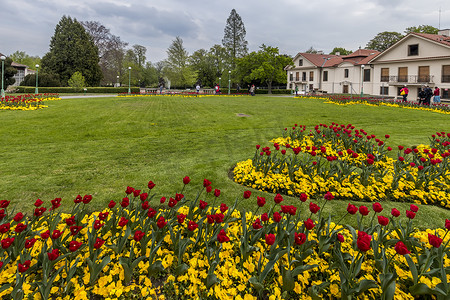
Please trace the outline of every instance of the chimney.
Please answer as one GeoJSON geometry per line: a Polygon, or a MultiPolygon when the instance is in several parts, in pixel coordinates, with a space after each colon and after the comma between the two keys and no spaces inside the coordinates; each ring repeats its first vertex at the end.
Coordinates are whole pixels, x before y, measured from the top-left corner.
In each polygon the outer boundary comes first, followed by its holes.
{"type": "Polygon", "coordinates": [[[336,56],[340,56],[340,52],[336,52],[335,54],[336,56]]]}
{"type": "Polygon", "coordinates": [[[448,37],[450,37],[450,29],[443,29],[438,31],[438,35],[442,35],[448,37]]]}
{"type": "Polygon", "coordinates": [[[319,54],[323,55],[323,51],[321,50],[320,50],[316,53],[319,54]]]}

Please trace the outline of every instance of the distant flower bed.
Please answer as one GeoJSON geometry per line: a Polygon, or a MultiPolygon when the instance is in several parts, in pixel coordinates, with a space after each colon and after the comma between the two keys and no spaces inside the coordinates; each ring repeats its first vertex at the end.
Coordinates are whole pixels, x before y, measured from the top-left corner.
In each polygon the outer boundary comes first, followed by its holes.
{"type": "Polygon", "coordinates": [[[446,114],[450,114],[450,105],[442,103],[437,104],[432,102],[431,105],[418,104],[417,102],[410,101],[404,102],[401,100],[391,99],[387,99],[376,97],[364,97],[352,96],[330,95],[320,95],[314,96],[298,96],[294,98],[311,98],[315,99],[328,100],[324,103],[331,103],[341,105],[345,105],[360,104],[372,106],[383,106],[398,107],[403,108],[424,110],[436,112],[446,114]]]}
{"type": "Polygon", "coordinates": [[[356,199],[370,201],[385,199],[395,201],[413,201],[419,203],[437,205],[450,209],[450,133],[438,132],[430,138],[430,145],[420,145],[414,148],[398,147],[396,159],[388,158],[387,153],[394,150],[387,145],[388,135],[379,138],[351,125],[340,125],[334,122],[330,125],[322,124],[318,125],[310,132],[305,131],[306,127],[302,125],[284,129],[283,136],[272,140],[273,148],[256,146],[256,151],[252,159],[238,163],[234,170],[234,181],[259,190],[295,196],[305,193],[312,198],[331,190],[339,199],[356,199]]]}
{"type": "Polygon", "coordinates": [[[42,103],[46,101],[61,100],[58,93],[46,93],[44,94],[30,94],[14,96],[5,96],[4,98],[0,98],[0,109],[7,110],[33,110],[48,107],[42,103]]]}
{"type": "Polygon", "coordinates": [[[161,94],[159,92],[149,93],[132,93],[130,94],[126,93],[122,93],[118,94],[118,97],[147,97],[151,96],[162,97],[172,96],[193,97],[203,97],[222,96],[234,96],[232,97],[241,96],[245,96],[248,94],[225,94],[227,93],[219,94],[205,94],[201,93],[197,94],[196,92],[188,91],[181,92],[177,91],[177,92],[166,91],[161,94]]]}
{"type": "Polygon", "coordinates": [[[158,199],[158,207],[148,204],[155,201],[152,191],[156,184],[150,181],[146,191],[127,187],[124,198],[117,202],[111,201],[102,212],[87,213],[87,207],[93,197],[89,195],[77,196],[70,214],[59,214],[61,199],[56,197],[47,207],[38,198],[32,217],[13,210],[7,200],[0,200],[0,229],[2,250],[0,256],[0,296],[9,299],[263,299],[305,299],[320,298],[339,299],[413,299],[416,295],[434,295],[446,300],[450,294],[450,220],[442,220],[442,229],[421,231],[413,229],[413,221],[419,208],[412,204],[405,214],[395,209],[382,216],[383,207],[377,201],[372,207],[348,205],[347,214],[358,215],[358,228],[342,225],[322,215],[323,207],[335,197],[332,193],[326,193],[321,203],[312,202],[303,193],[297,206],[283,205],[283,198],[279,193],[268,203],[265,198],[257,197],[254,212],[238,211],[235,206],[239,200],[252,198],[251,192],[247,191],[230,207],[220,201],[221,192],[206,179],[196,198],[189,199],[183,195],[189,188],[190,178],[185,176],[183,189],[171,197],[158,199]],[[362,218],[371,218],[368,226],[362,225],[362,218]],[[300,218],[300,211],[310,213],[308,218],[300,218]],[[260,208],[267,212],[258,215],[260,208]]]}

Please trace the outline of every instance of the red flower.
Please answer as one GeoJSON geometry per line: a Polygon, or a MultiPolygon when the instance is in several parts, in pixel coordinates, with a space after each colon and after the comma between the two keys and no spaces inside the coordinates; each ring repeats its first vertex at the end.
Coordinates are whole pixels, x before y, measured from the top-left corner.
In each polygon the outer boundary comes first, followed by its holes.
{"type": "Polygon", "coordinates": [[[399,209],[393,208],[391,212],[392,216],[397,217],[401,216],[400,215],[400,211],[398,210],[399,209]]]}
{"type": "Polygon", "coordinates": [[[253,222],[252,227],[256,230],[263,228],[263,226],[262,226],[259,218],[258,218],[253,222]]]}
{"type": "Polygon", "coordinates": [[[42,239],[46,240],[47,239],[50,237],[50,233],[48,229],[47,231],[44,232],[40,235],[42,239]]]}
{"type": "Polygon", "coordinates": [[[118,225],[121,227],[123,227],[130,221],[124,217],[121,217],[121,218],[118,223],[118,225]]]}
{"type": "Polygon", "coordinates": [[[53,249],[52,251],[47,253],[48,257],[49,260],[52,261],[56,260],[59,256],[59,250],[57,249],[53,249]]]}
{"type": "Polygon", "coordinates": [[[436,236],[429,233],[428,236],[429,243],[434,247],[437,248],[439,248],[442,243],[443,240],[440,238],[436,236]]]}
{"type": "Polygon", "coordinates": [[[220,211],[223,213],[228,210],[228,206],[226,204],[222,203],[221,203],[220,207],[220,211]]]}
{"type": "Polygon", "coordinates": [[[105,242],[105,240],[100,239],[102,238],[97,238],[95,244],[94,242],[94,247],[95,249],[99,249],[105,242]]]}
{"type": "Polygon", "coordinates": [[[273,234],[266,234],[265,237],[265,241],[267,245],[273,245],[275,242],[275,235],[273,234]]]}
{"type": "Polygon", "coordinates": [[[446,219],[445,222],[445,228],[448,230],[450,230],[450,220],[448,219],[446,219]]]}
{"type": "Polygon", "coordinates": [[[415,213],[417,213],[418,209],[419,209],[418,206],[417,206],[413,204],[410,205],[410,210],[415,213]]]}
{"type": "Polygon", "coordinates": [[[346,240],[345,239],[343,235],[339,233],[338,232],[337,237],[338,241],[342,243],[346,240]]]}
{"type": "Polygon", "coordinates": [[[54,239],[58,239],[62,234],[62,232],[56,229],[52,232],[51,238],[54,239]]]}
{"type": "Polygon", "coordinates": [[[309,218],[305,221],[304,222],[305,228],[308,230],[310,230],[314,228],[315,227],[315,223],[309,218]]]}
{"type": "Polygon", "coordinates": [[[156,184],[151,181],[149,181],[148,183],[148,187],[151,191],[155,186],[156,184]]]}
{"type": "Polygon", "coordinates": [[[74,240],[69,243],[69,249],[71,252],[75,252],[76,251],[81,247],[82,243],[74,240]]]}
{"type": "Polygon", "coordinates": [[[23,264],[19,263],[18,264],[18,270],[20,273],[24,273],[25,272],[29,269],[31,262],[30,260],[26,260],[23,264]]]}
{"type": "Polygon", "coordinates": [[[214,195],[215,197],[219,197],[221,192],[219,189],[215,189],[214,191],[214,195]]]}
{"type": "Polygon", "coordinates": [[[59,207],[60,207],[61,198],[56,198],[53,200],[51,200],[52,207],[51,210],[53,210],[59,207]]]}
{"type": "Polygon", "coordinates": [[[251,195],[251,191],[247,191],[249,190],[245,191],[244,190],[243,198],[246,199],[250,198],[251,195]]]}
{"type": "Polygon", "coordinates": [[[92,199],[92,195],[85,195],[82,200],[82,201],[84,204],[88,204],[92,199]]]}
{"type": "Polygon", "coordinates": [[[207,186],[206,188],[206,192],[209,193],[212,191],[212,187],[211,186],[207,186]]]}
{"type": "Polygon", "coordinates": [[[133,193],[134,189],[133,187],[127,186],[126,191],[125,191],[128,196],[130,194],[133,193]]]}
{"type": "Polygon", "coordinates": [[[182,224],[184,221],[187,215],[180,213],[181,214],[177,215],[177,219],[179,224],[182,224]]]}
{"type": "Polygon", "coordinates": [[[160,216],[160,217],[157,222],[157,225],[160,229],[164,227],[167,223],[167,221],[165,221],[164,217],[160,216]]]}
{"type": "Polygon", "coordinates": [[[211,182],[209,180],[205,179],[204,178],[203,185],[205,187],[212,185],[211,184],[211,182]]]}
{"type": "Polygon", "coordinates": [[[129,206],[130,202],[129,203],[129,199],[130,198],[126,197],[122,199],[121,206],[124,208],[129,206]]]}
{"type": "Polygon", "coordinates": [[[14,216],[13,220],[16,222],[19,222],[23,219],[24,215],[20,212],[19,212],[14,216]]]}
{"type": "Polygon", "coordinates": [[[311,213],[316,214],[320,209],[320,207],[316,204],[312,202],[310,202],[309,207],[309,208],[311,212],[311,213]]]}
{"type": "Polygon", "coordinates": [[[116,202],[115,202],[112,200],[111,200],[108,205],[108,206],[111,210],[116,204],[116,202]]]}
{"type": "Polygon", "coordinates": [[[22,223],[18,223],[16,226],[14,231],[18,233],[22,232],[23,231],[27,228],[27,225],[26,225],[22,223]]]}
{"type": "Polygon", "coordinates": [[[379,202],[375,202],[372,206],[374,211],[377,213],[380,213],[383,209],[383,208],[379,202]]]}
{"type": "Polygon", "coordinates": [[[141,201],[145,201],[148,197],[148,193],[143,193],[141,194],[140,195],[140,199],[141,201]]]}
{"type": "Polygon", "coordinates": [[[136,197],[140,195],[141,190],[134,190],[133,192],[133,196],[136,197]]]}
{"type": "Polygon", "coordinates": [[[157,211],[152,208],[149,208],[148,212],[147,214],[149,218],[152,218],[156,215],[157,211]]]}
{"type": "Polygon", "coordinates": [[[415,218],[416,214],[412,211],[406,210],[406,214],[407,218],[411,219],[411,220],[415,218]]]}
{"type": "Polygon", "coordinates": [[[146,210],[150,208],[149,202],[147,201],[143,201],[145,202],[142,202],[141,206],[143,210],[146,210]]]}
{"type": "Polygon", "coordinates": [[[398,241],[395,246],[395,248],[394,248],[397,253],[401,255],[405,255],[410,253],[410,252],[407,248],[405,244],[401,241],[398,241]]]}
{"type": "Polygon", "coordinates": [[[78,196],[74,199],[74,203],[77,204],[82,202],[82,198],[81,195],[76,195],[78,196]]]}
{"type": "Polygon", "coordinates": [[[273,214],[273,218],[274,222],[279,223],[281,221],[282,217],[280,213],[278,212],[274,212],[273,214]]]}
{"type": "Polygon", "coordinates": [[[356,214],[358,212],[358,208],[354,205],[349,203],[347,209],[348,213],[352,215],[356,214]]]}
{"type": "Polygon", "coordinates": [[[361,215],[365,216],[369,214],[369,211],[367,207],[365,206],[360,206],[359,209],[359,213],[360,211],[361,215]]]}
{"type": "Polygon", "coordinates": [[[133,239],[137,242],[141,240],[144,237],[145,233],[139,230],[137,230],[134,235],[133,239]]]}
{"type": "Polygon", "coordinates": [[[5,200],[1,200],[0,203],[0,208],[7,208],[9,206],[10,202],[10,201],[5,200]]]}
{"type": "Polygon", "coordinates": [[[170,208],[174,207],[177,203],[177,201],[173,198],[171,197],[169,200],[168,205],[170,208]]]}
{"type": "Polygon", "coordinates": [[[37,240],[34,238],[30,238],[26,240],[25,243],[25,248],[27,249],[32,248],[35,243],[37,240]]]}
{"type": "Polygon", "coordinates": [[[284,200],[282,196],[278,193],[274,198],[275,203],[278,204],[282,202],[284,200]]]}
{"type": "Polygon", "coordinates": [[[257,204],[259,207],[263,207],[266,203],[266,199],[263,197],[259,197],[258,195],[257,200],[257,204]]]}
{"type": "Polygon", "coordinates": [[[294,206],[290,206],[289,214],[293,216],[294,214],[295,216],[296,212],[297,208],[294,206]]]}
{"type": "Polygon", "coordinates": [[[378,216],[378,223],[383,226],[387,226],[389,223],[389,219],[387,217],[383,216],[378,216]]]}
{"type": "Polygon", "coordinates": [[[72,236],[74,236],[80,232],[80,230],[84,227],[80,226],[73,226],[69,227],[69,228],[72,236]]]}
{"type": "Polygon", "coordinates": [[[192,180],[187,176],[186,175],[183,179],[183,183],[186,185],[192,180]]]}
{"type": "Polygon", "coordinates": [[[10,223],[5,223],[1,225],[0,226],[0,233],[5,234],[3,233],[7,233],[10,229],[10,223]]]}
{"type": "Polygon", "coordinates": [[[5,210],[4,209],[0,209],[0,220],[2,220],[6,215],[5,214],[5,210]]]}
{"type": "Polygon", "coordinates": [[[181,201],[184,197],[184,195],[182,194],[176,193],[175,198],[175,199],[177,202],[181,201]]]}
{"type": "Polygon", "coordinates": [[[332,193],[328,191],[324,196],[324,197],[326,200],[331,201],[334,197],[332,193]]]}
{"type": "Polygon", "coordinates": [[[223,215],[225,214],[219,213],[218,213],[214,215],[215,222],[218,223],[222,223],[225,216],[223,215]]]}
{"type": "Polygon", "coordinates": [[[198,224],[195,222],[190,220],[188,224],[188,229],[189,231],[193,231],[198,228],[198,224]]]}
{"type": "Polygon", "coordinates": [[[208,203],[204,201],[200,200],[199,203],[199,208],[203,210],[204,209],[207,207],[208,203]]]}
{"type": "Polygon", "coordinates": [[[162,197],[161,196],[160,201],[161,204],[165,203],[166,199],[166,197],[162,197]]]}
{"type": "Polygon", "coordinates": [[[14,241],[15,237],[9,238],[10,237],[6,238],[2,240],[1,241],[2,248],[5,249],[9,248],[14,241]]]}
{"type": "Polygon", "coordinates": [[[362,231],[358,231],[357,245],[358,249],[364,252],[365,252],[371,249],[371,240],[372,236],[362,231]]]}
{"type": "Polygon", "coordinates": [[[221,229],[217,236],[217,239],[219,243],[222,243],[230,241],[229,237],[226,234],[225,230],[223,229],[221,229]]]}
{"type": "Polygon", "coordinates": [[[71,226],[75,224],[76,223],[75,220],[75,216],[71,216],[73,217],[67,218],[66,217],[65,221],[68,226],[71,226]]]}
{"type": "Polygon", "coordinates": [[[98,218],[96,221],[95,219],[93,226],[95,230],[99,230],[104,224],[105,223],[101,223],[101,222],[98,218]]]}
{"type": "Polygon", "coordinates": [[[301,193],[300,196],[300,201],[303,202],[304,202],[308,199],[308,195],[305,193],[301,193]]]}
{"type": "Polygon", "coordinates": [[[105,220],[106,220],[109,214],[109,212],[100,212],[98,216],[100,220],[104,221],[105,220]]]}
{"type": "Polygon", "coordinates": [[[43,204],[43,201],[39,199],[37,199],[34,204],[34,206],[39,207],[43,204]]]}
{"type": "Polygon", "coordinates": [[[297,245],[301,245],[305,243],[306,241],[306,235],[303,233],[295,233],[295,242],[297,245]]]}
{"type": "Polygon", "coordinates": [[[207,223],[209,224],[213,224],[215,221],[215,215],[207,215],[207,223]]]}
{"type": "Polygon", "coordinates": [[[264,222],[268,221],[269,219],[268,214],[267,213],[263,213],[261,216],[261,220],[264,222]]]}

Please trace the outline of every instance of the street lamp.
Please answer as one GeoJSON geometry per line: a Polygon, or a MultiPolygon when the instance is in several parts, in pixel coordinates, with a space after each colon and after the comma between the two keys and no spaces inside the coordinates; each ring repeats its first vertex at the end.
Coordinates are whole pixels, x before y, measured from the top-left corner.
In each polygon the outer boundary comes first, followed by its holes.
{"type": "Polygon", "coordinates": [[[38,94],[38,71],[39,65],[37,64],[35,65],[36,69],[36,83],[35,94],[38,94]]]}
{"type": "Polygon", "coordinates": [[[2,61],[2,81],[1,94],[1,98],[4,98],[5,97],[4,84],[4,62],[6,58],[6,57],[2,55],[0,58],[2,61]]]}
{"type": "Polygon", "coordinates": [[[323,70],[323,68],[327,60],[332,59],[329,57],[323,57],[324,61],[321,66],[319,72],[320,72],[319,75],[319,90],[322,90],[322,82],[323,80],[322,81],[323,74],[322,76],[323,70]]]}
{"type": "Polygon", "coordinates": [[[361,93],[360,97],[363,97],[363,77],[365,65],[363,65],[365,64],[361,65],[361,93]]]}
{"type": "Polygon", "coordinates": [[[221,77],[219,77],[219,89],[221,85],[221,77]]]}
{"type": "Polygon", "coordinates": [[[293,82],[292,84],[293,78],[293,72],[290,72],[290,79],[289,77],[290,81],[291,92],[292,96],[294,92],[293,87],[293,82]]]}
{"type": "Polygon", "coordinates": [[[117,87],[121,86],[120,85],[119,79],[119,75],[117,75],[117,87]]]}
{"type": "Polygon", "coordinates": [[[128,94],[131,94],[131,90],[130,86],[131,80],[131,67],[128,67],[129,71],[129,81],[128,94]]]}
{"type": "Polygon", "coordinates": [[[231,71],[228,72],[229,76],[229,80],[228,91],[228,95],[230,95],[231,81],[230,77],[231,75],[231,71]]]}

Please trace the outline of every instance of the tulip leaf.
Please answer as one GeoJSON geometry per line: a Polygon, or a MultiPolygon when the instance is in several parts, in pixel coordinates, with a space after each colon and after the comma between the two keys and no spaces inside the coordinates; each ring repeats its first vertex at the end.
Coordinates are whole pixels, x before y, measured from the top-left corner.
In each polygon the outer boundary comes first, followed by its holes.
{"type": "Polygon", "coordinates": [[[418,281],[418,271],[416,266],[412,260],[409,254],[406,254],[405,257],[411,272],[413,277],[414,283],[417,283],[418,281]]]}
{"type": "Polygon", "coordinates": [[[294,278],[300,274],[308,270],[318,267],[318,265],[316,264],[312,265],[302,265],[297,267],[292,271],[292,275],[294,278]]]}
{"type": "Polygon", "coordinates": [[[259,292],[260,291],[264,288],[262,284],[259,282],[258,281],[256,277],[251,277],[249,280],[249,281],[256,290],[257,291],[259,292]]]}
{"type": "Polygon", "coordinates": [[[164,271],[164,268],[162,264],[161,260],[157,260],[148,268],[148,272],[150,275],[154,275],[160,272],[164,271]]]}
{"type": "Polygon", "coordinates": [[[189,267],[186,263],[183,263],[179,265],[174,269],[174,273],[176,276],[180,276],[183,275],[188,271],[189,267]]]}
{"type": "Polygon", "coordinates": [[[207,289],[211,288],[214,284],[218,283],[219,281],[216,275],[214,274],[208,274],[206,280],[206,285],[207,289]]]}
{"type": "Polygon", "coordinates": [[[378,288],[378,284],[373,280],[369,280],[365,279],[358,283],[358,285],[356,289],[356,294],[360,294],[365,292],[367,290],[373,288],[378,288]]]}
{"type": "Polygon", "coordinates": [[[287,291],[291,291],[294,289],[295,285],[295,284],[292,272],[291,270],[284,270],[282,278],[283,284],[282,286],[283,290],[287,291]]]}
{"type": "Polygon", "coordinates": [[[409,288],[409,290],[413,296],[420,295],[432,294],[433,292],[433,290],[429,288],[426,284],[422,283],[418,283],[413,286],[409,288]]]}

